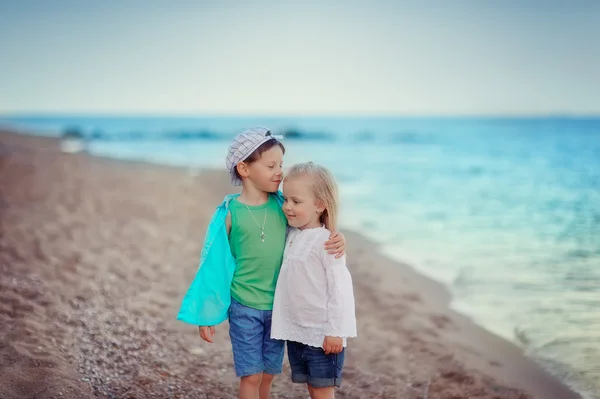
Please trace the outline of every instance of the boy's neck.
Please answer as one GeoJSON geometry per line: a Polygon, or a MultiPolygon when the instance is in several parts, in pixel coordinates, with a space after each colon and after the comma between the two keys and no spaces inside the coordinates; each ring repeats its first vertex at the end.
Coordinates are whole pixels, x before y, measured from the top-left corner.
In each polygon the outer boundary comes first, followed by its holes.
{"type": "Polygon", "coordinates": [[[238,198],[238,201],[251,206],[261,205],[267,202],[269,197],[269,193],[257,189],[249,184],[243,184],[242,192],[238,198]]]}

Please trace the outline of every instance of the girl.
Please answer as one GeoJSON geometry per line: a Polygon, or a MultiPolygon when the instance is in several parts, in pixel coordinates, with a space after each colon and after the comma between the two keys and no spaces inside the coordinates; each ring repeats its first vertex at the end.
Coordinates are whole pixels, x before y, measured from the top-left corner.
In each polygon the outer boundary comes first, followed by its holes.
{"type": "Polygon", "coordinates": [[[312,399],[334,398],[334,387],[341,385],[342,371],[347,337],[356,337],[355,307],[351,276],[346,266],[345,256],[340,258],[327,254],[323,247],[331,232],[335,230],[338,210],[337,187],[334,178],[327,169],[310,162],[293,166],[284,180],[283,189],[284,201],[283,210],[290,226],[283,261],[276,288],[273,311],[271,338],[288,341],[288,354],[292,375],[292,382],[306,384],[312,399]]]}
{"type": "MultiPolygon", "coordinates": [[[[213,216],[208,228],[197,274],[182,303],[177,319],[199,326],[199,334],[204,341],[213,342],[215,326],[229,317],[230,333],[236,374],[240,379],[239,398],[268,399],[274,375],[281,373],[285,342],[270,338],[271,317],[275,287],[282,261],[286,237],[287,222],[281,207],[283,200],[278,188],[282,179],[282,160],[285,150],[284,146],[272,136],[268,129],[256,128],[240,132],[230,146],[226,161],[232,185],[242,185],[241,195],[228,195],[213,216]]],[[[338,235],[325,247],[342,256],[344,250],[344,236],[338,235]]]]}

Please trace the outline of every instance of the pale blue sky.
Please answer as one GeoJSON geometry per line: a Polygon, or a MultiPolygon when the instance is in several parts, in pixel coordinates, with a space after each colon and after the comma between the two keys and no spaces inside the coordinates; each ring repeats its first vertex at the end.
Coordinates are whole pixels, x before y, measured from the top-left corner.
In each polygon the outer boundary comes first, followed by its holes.
{"type": "Polygon", "coordinates": [[[588,1],[384,1],[310,2],[300,5],[250,1],[108,1],[104,2],[27,0],[15,1],[0,0],[0,113],[21,112],[182,113],[339,114],[600,114],[600,2],[588,1]]]}

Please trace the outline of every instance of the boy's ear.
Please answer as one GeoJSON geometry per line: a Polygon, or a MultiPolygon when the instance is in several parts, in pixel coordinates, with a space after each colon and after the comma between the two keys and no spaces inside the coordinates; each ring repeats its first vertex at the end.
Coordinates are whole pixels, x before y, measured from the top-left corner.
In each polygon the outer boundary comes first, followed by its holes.
{"type": "Polygon", "coordinates": [[[241,177],[248,177],[249,173],[247,164],[243,162],[239,162],[236,166],[237,170],[241,177]]]}

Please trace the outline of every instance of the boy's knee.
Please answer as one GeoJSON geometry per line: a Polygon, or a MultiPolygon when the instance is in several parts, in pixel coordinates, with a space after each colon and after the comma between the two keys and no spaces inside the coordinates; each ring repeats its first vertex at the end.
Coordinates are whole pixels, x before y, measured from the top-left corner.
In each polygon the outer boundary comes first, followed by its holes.
{"type": "Polygon", "coordinates": [[[241,377],[241,383],[258,387],[261,383],[263,379],[263,374],[261,373],[257,373],[259,374],[255,374],[247,376],[241,377]]]}

